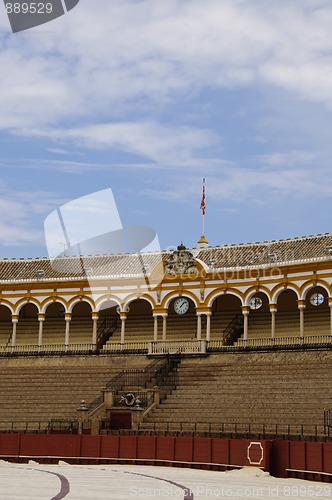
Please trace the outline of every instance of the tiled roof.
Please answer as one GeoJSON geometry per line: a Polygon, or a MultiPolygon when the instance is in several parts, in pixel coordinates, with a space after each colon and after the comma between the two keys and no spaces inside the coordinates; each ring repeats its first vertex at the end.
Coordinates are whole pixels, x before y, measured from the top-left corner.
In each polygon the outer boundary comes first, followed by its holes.
{"type": "Polygon", "coordinates": [[[278,264],[321,259],[325,259],[332,258],[332,233],[327,233],[321,235],[302,237],[283,240],[262,242],[234,245],[228,245],[217,247],[208,247],[200,252],[197,257],[210,266],[214,268],[241,267],[278,264]]]}
{"type": "MultiPolygon", "coordinates": [[[[162,262],[166,263],[171,252],[133,254],[101,255],[78,257],[62,257],[55,259],[42,258],[34,259],[0,259],[0,282],[4,283],[9,282],[68,280],[84,279],[89,276],[98,277],[116,277],[120,278],[142,276],[145,272],[148,276],[152,270],[162,262]]],[[[199,250],[191,249],[195,256],[211,268],[226,268],[268,265],[306,261],[310,261],[326,259],[332,259],[332,232],[321,235],[303,237],[284,240],[213,247],[209,247],[199,250]]]]}

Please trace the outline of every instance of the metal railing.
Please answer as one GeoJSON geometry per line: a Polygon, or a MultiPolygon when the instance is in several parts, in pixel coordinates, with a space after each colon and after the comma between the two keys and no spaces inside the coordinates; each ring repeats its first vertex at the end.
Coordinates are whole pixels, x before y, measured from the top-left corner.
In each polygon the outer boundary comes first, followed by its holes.
{"type": "Polygon", "coordinates": [[[192,340],[175,340],[170,341],[164,340],[149,342],[148,345],[148,355],[173,354],[205,354],[206,352],[207,340],[198,340],[194,339],[192,340]]]}
{"type": "Polygon", "coordinates": [[[116,330],[118,325],[118,321],[117,317],[114,318],[106,316],[102,321],[97,330],[97,347],[100,348],[106,343],[116,330]]]}
{"type": "MultiPolygon", "coordinates": [[[[143,369],[128,369],[124,370],[112,379],[105,385],[104,392],[112,392],[116,395],[120,395],[128,388],[131,390],[137,389],[137,391],[142,392],[141,389],[146,389],[149,387],[157,386],[159,387],[165,383],[165,389],[167,384],[165,382],[172,372],[177,368],[180,361],[179,359],[162,358],[155,360],[143,369]]],[[[88,405],[88,412],[90,414],[103,404],[104,400],[104,394],[102,394],[88,405]]],[[[145,397],[141,400],[143,406],[145,399],[146,399],[146,404],[150,403],[145,397]]],[[[170,384],[173,388],[174,383],[173,379],[170,384]]],[[[169,389],[167,387],[164,397],[169,389]]]]}
{"type": "Polygon", "coordinates": [[[113,342],[102,348],[98,349],[96,345],[91,343],[76,343],[71,344],[17,345],[13,346],[7,345],[0,346],[0,357],[23,356],[79,355],[96,354],[100,355],[119,354],[143,354],[163,356],[167,355],[186,354],[191,354],[204,355],[213,352],[235,352],[248,350],[305,349],[322,349],[332,347],[332,335],[312,335],[301,337],[282,337],[270,338],[272,337],[240,339],[233,345],[224,345],[223,339],[215,340],[164,340],[148,342],[113,342]]]}
{"type": "Polygon", "coordinates": [[[155,432],[189,434],[204,433],[208,435],[227,435],[260,436],[261,439],[272,436],[281,436],[286,438],[311,436],[325,438],[324,425],[314,424],[292,424],[270,423],[257,423],[251,422],[247,423],[227,422],[216,423],[210,422],[161,422],[143,423],[138,426],[138,432],[145,432],[150,431],[155,432]]]}
{"type": "Polygon", "coordinates": [[[233,345],[234,343],[240,336],[243,333],[244,319],[242,314],[237,314],[223,331],[223,345],[233,345]]]}
{"type": "Polygon", "coordinates": [[[77,343],[68,345],[62,344],[54,344],[32,345],[0,346],[0,356],[4,356],[4,357],[17,355],[21,356],[38,355],[46,355],[69,354],[92,354],[96,352],[96,348],[95,344],[89,343],[77,343]]]}

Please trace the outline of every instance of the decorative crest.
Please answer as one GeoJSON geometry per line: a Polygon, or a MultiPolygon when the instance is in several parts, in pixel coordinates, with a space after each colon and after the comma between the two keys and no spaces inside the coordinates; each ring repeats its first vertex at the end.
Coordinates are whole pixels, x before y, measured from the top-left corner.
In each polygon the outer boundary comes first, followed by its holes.
{"type": "Polygon", "coordinates": [[[181,243],[173,253],[172,253],[166,266],[166,275],[177,275],[190,274],[197,273],[197,267],[192,253],[184,246],[182,242],[181,243]]]}

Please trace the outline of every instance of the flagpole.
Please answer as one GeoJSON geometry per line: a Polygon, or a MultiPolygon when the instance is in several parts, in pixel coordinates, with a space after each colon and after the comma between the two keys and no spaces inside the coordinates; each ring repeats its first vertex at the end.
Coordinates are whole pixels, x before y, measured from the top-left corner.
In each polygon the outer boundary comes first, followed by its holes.
{"type": "Polygon", "coordinates": [[[204,247],[208,245],[208,243],[205,237],[205,216],[206,210],[205,191],[205,178],[203,178],[202,187],[202,197],[201,201],[200,208],[202,211],[202,234],[200,239],[198,242],[198,246],[200,247],[204,247]]]}

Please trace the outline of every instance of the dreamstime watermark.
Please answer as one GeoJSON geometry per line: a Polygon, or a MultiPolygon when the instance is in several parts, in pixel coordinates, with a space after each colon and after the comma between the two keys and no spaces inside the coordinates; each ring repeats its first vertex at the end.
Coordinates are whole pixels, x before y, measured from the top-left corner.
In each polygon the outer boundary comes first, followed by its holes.
{"type": "Polygon", "coordinates": [[[33,28],[40,25],[47,23],[63,15],[73,9],[78,4],[80,0],[46,0],[40,1],[18,0],[3,0],[13,33],[33,28]]]}

